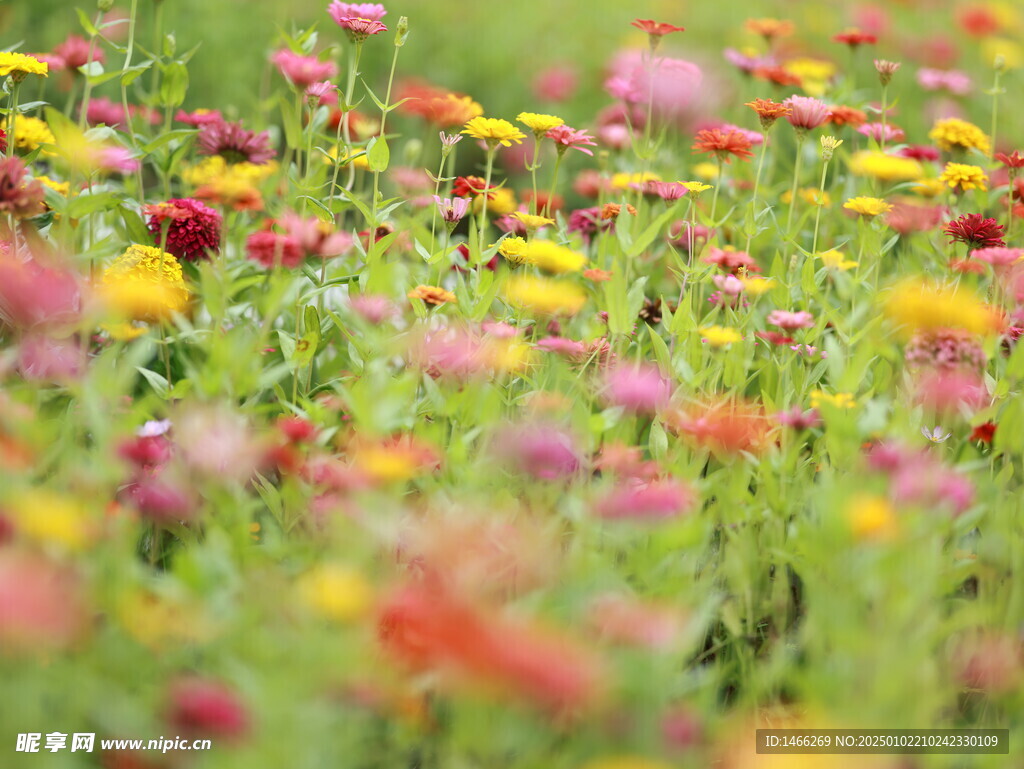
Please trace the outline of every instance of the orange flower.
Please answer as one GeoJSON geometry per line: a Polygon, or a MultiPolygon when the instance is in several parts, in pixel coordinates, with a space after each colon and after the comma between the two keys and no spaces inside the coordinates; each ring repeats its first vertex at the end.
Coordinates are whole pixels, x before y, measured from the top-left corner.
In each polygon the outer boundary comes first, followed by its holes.
{"type": "Polygon", "coordinates": [[[427,304],[438,306],[447,303],[457,303],[457,299],[454,294],[440,287],[436,286],[419,285],[413,290],[408,293],[409,298],[418,299],[423,301],[427,304]]]}
{"type": "Polygon", "coordinates": [[[692,149],[701,153],[714,153],[721,162],[729,163],[732,155],[746,161],[754,155],[750,150],[751,142],[745,135],[738,131],[724,131],[718,128],[712,129],[703,129],[697,133],[692,149]]]}
{"type": "Polygon", "coordinates": [[[787,115],[790,113],[790,108],[783,104],[775,102],[770,99],[766,99],[758,98],[751,102],[745,103],[745,105],[753,109],[759,118],[762,128],[766,130],[772,126],[778,119],[787,115]]]}

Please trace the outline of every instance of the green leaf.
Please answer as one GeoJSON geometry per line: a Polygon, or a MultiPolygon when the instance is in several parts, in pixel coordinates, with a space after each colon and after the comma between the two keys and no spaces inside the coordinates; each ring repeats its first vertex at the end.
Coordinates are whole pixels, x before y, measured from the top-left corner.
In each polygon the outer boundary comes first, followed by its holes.
{"type": "Polygon", "coordinates": [[[196,129],[177,129],[161,134],[152,141],[142,147],[142,150],[147,154],[175,140],[187,138],[197,134],[196,129]]]}
{"type": "Polygon", "coordinates": [[[296,199],[308,201],[313,204],[317,217],[322,221],[326,223],[331,223],[334,219],[334,215],[324,203],[317,199],[307,195],[301,195],[296,199]]]}
{"type": "Polygon", "coordinates": [[[653,326],[648,326],[648,331],[655,358],[663,374],[671,376],[672,372],[671,357],[668,347],[653,326]]]}
{"type": "Polygon", "coordinates": [[[95,212],[111,210],[120,204],[120,200],[113,192],[101,192],[93,194],[84,194],[77,196],[70,201],[67,208],[67,216],[72,219],[78,219],[95,212]]]}
{"type": "Polygon", "coordinates": [[[129,85],[140,76],[151,68],[153,61],[148,62],[131,67],[122,71],[121,80],[121,84],[125,86],[129,85]]]}
{"type": "Polygon", "coordinates": [[[135,243],[146,243],[151,242],[152,236],[138,212],[133,209],[122,207],[121,212],[126,228],[127,234],[131,241],[135,243]]]}
{"type": "Polygon", "coordinates": [[[75,10],[79,20],[79,22],[83,29],[89,37],[93,37],[98,36],[99,32],[87,15],[82,9],[76,7],[75,10]]]}
{"type": "Polygon", "coordinates": [[[174,108],[180,106],[184,101],[189,83],[188,68],[180,62],[172,62],[161,66],[162,76],[159,91],[159,101],[162,106],[174,108]]]}
{"type": "Polygon", "coordinates": [[[371,171],[380,172],[384,171],[388,168],[390,157],[390,153],[386,138],[382,135],[373,139],[368,147],[367,154],[368,163],[371,171]]]}
{"type": "Polygon", "coordinates": [[[157,394],[162,398],[167,398],[169,390],[168,380],[163,376],[157,373],[143,367],[137,365],[136,369],[149,383],[157,394]]]}
{"type": "Polygon", "coordinates": [[[674,217],[678,215],[679,203],[677,202],[651,222],[641,234],[626,250],[627,256],[634,257],[646,250],[661,231],[674,217]]]}
{"type": "MultiPolygon", "coordinates": [[[[105,71],[103,64],[95,59],[86,64],[82,65],[77,68],[80,73],[90,79],[104,75],[105,71]]],[[[112,73],[116,75],[120,73],[112,73]]]]}

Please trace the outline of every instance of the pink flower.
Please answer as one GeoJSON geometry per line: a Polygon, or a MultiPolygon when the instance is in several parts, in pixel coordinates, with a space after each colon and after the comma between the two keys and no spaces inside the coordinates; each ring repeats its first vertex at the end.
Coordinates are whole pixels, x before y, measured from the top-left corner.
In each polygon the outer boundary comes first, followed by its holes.
{"type": "Polygon", "coordinates": [[[97,148],[92,159],[98,170],[111,173],[132,174],[141,168],[141,162],[133,156],[131,150],[118,146],[105,145],[97,148]]]}
{"type": "Polygon", "coordinates": [[[733,48],[726,48],[723,52],[725,59],[731,64],[736,67],[743,73],[747,75],[752,74],[755,70],[774,67],[777,63],[776,59],[771,55],[759,56],[751,56],[743,53],[733,48]]]}
{"type": "Polygon", "coordinates": [[[764,140],[763,134],[761,132],[750,130],[730,123],[726,123],[719,126],[720,130],[725,133],[735,132],[743,135],[752,146],[758,146],[762,144],[764,140]]]}
{"type": "Polygon", "coordinates": [[[671,386],[656,367],[646,366],[621,365],[610,370],[605,377],[604,399],[613,406],[620,406],[633,413],[650,415],[667,405],[671,394],[671,386]]]}
{"type": "Polygon", "coordinates": [[[687,624],[685,614],[673,606],[644,602],[636,598],[614,594],[605,594],[594,600],[588,613],[588,620],[602,638],[615,642],[653,650],[666,650],[672,648],[680,641],[687,624]]]}
{"type": "Polygon", "coordinates": [[[248,258],[259,263],[269,269],[273,268],[278,265],[288,268],[295,268],[301,264],[305,256],[301,246],[295,238],[267,230],[262,230],[251,234],[246,240],[246,254],[248,258]]]}
{"type": "Polygon", "coordinates": [[[575,70],[567,66],[561,66],[555,65],[541,72],[535,79],[533,83],[533,90],[536,97],[540,100],[558,103],[568,101],[576,89],[578,80],[575,70]]]}
{"type": "Polygon", "coordinates": [[[778,412],[775,416],[776,420],[781,424],[798,431],[806,430],[818,426],[821,422],[820,416],[816,409],[802,410],[798,404],[787,411],[778,412]]]}
{"type": "Polygon", "coordinates": [[[280,49],[270,57],[270,61],[277,66],[282,75],[298,88],[304,89],[319,81],[330,80],[338,74],[337,66],[331,61],[321,61],[313,56],[305,56],[295,53],[288,49],[280,49]]]}
{"type": "Polygon", "coordinates": [[[971,79],[966,73],[956,70],[942,70],[930,68],[922,68],[918,70],[916,77],[918,83],[924,90],[931,91],[946,90],[955,95],[962,96],[967,95],[971,89],[971,79]]]}
{"type": "Polygon", "coordinates": [[[315,101],[318,106],[335,106],[338,102],[338,87],[326,80],[321,82],[315,82],[308,85],[305,90],[306,97],[311,101],[315,101]]]}
{"type": "Polygon", "coordinates": [[[266,163],[277,154],[270,146],[270,139],[268,131],[257,133],[247,130],[238,122],[210,122],[201,126],[196,143],[196,152],[201,155],[222,155],[229,163],[248,162],[259,165],[266,163]]]}
{"type": "Polygon", "coordinates": [[[575,149],[585,154],[593,156],[593,152],[585,147],[592,146],[597,146],[593,136],[589,135],[585,130],[575,129],[567,125],[561,125],[550,130],[544,135],[555,142],[556,150],[561,154],[570,148],[575,149]]]}
{"type": "Polygon", "coordinates": [[[71,34],[60,44],[54,47],[53,53],[58,57],[63,60],[65,68],[78,74],[78,68],[87,64],[91,60],[101,64],[105,62],[105,54],[99,44],[91,45],[86,39],[79,35],[71,34]],[[90,57],[90,47],[92,52],[90,57]]]}
{"type": "Polygon", "coordinates": [[[872,139],[877,142],[893,143],[905,140],[905,132],[899,127],[889,124],[884,125],[881,123],[865,123],[855,129],[860,134],[872,139]]]}
{"type": "Polygon", "coordinates": [[[236,739],[245,735],[249,728],[249,720],[246,709],[233,690],[218,681],[193,676],[176,680],[170,686],[168,693],[169,703],[166,721],[179,732],[189,736],[225,739],[236,739]]]}
{"type": "Polygon", "coordinates": [[[388,29],[384,24],[379,21],[360,18],[343,18],[336,20],[339,25],[348,32],[350,38],[355,42],[361,42],[371,35],[375,35],[388,29]]]}
{"type": "Polygon", "coordinates": [[[786,330],[793,330],[801,328],[811,328],[814,324],[814,318],[812,314],[806,311],[793,312],[778,310],[774,310],[767,316],[767,322],[770,324],[786,330]]]}
{"type": "Polygon", "coordinates": [[[924,372],[919,375],[916,382],[915,400],[929,409],[941,415],[958,415],[964,410],[975,411],[987,405],[991,399],[982,376],[974,371],[962,369],[937,369],[924,372]]]}
{"type": "Polygon", "coordinates": [[[329,6],[327,11],[335,22],[341,25],[343,19],[352,18],[359,18],[374,21],[379,21],[388,13],[382,4],[374,3],[347,3],[335,0],[329,6]]]}
{"type": "Polygon", "coordinates": [[[62,648],[71,644],[88,629],[91,613],[87,608],[83,576],[42,556],[6,546],[0,552],[0,644],[4,649],[30,653],[38,653],[62,648]]]}
{"type": "Polygon", "coordinates": [[[586,349],[586,345],[582,342],[563,337],[547,337],[540,340],[536,343],[536,348],[542,351],[556,353],[571,358],[576,358],[583,355],[586,349]]]}
{"type": "Polygon", "coordinates": [[[811,130],[827,122],[830,112],[828,106],[819,100],[812,97],[800,96],[791,96],[782,103],[791,109],[786,118],[797,130],[811,130]]]}
{"type": "Polygon", "coordinates": [[[47,267],[32,257],[23,261],[0,251],[0,320],[20,329],[27,329],[35,326],[56,325],[74,322],[77,318],[82,305],[82,290],[77,273],[58,267],[47,267]]]}
{"type": "Polygon", "coordinates": [[[580,466],[579,452],[574,439],[568,432],[552,426],[539,424],[509,428],[499,432],[496,447],[498,455],[514,463],[520,471],[542,480],[554,480],[572,475],[578,471],[580,466]]]}
{"type": "Polygon", "coordinates": [[[352,310],[368,322],[374,325],[378,325],[398,315],[398,309],[390,299],[383,295],[361,294],[349,297],[349,304],[352,310]]]}
{"type": "Polygon", "coordinates": [[[169,473],[159,472],[154,474],[146,474],[138,476],[137,480],[126,487],[123,493],[124,498],[136,508],[141,516],[158,523],[166,523],[191,520],[197,512],[196,501],[181,478],[172,480],[169,473]]]}
{"type": "Polygon", "coordinates": [[[458,197],[451,199],[445,198],[443,199],[436,195],[431,196],[437,207],[438,211],[445,222],[452,225],[457,224],[465,215],[469,206],[469,199],[458,197]]]}
{"type": "Polygon", "coordinates": [[[985,262],[995,267],[1005,267],[1014,264],[1024,256],[1024,249],[1016,248],[994,247],[989,247],[975,250],[970,254],[971,258],[985,262]]]}
{"type": "Polygon", "coordinates": [[[219,110],[207,110],[203,111],[197,110],[189,114],[183,110],[179,110],[174,116],[174,120],[196,127],[208,124],[224,122],[222,114],[219,110]]]}
{"type": "Polygon", "coordinates": [[[348,251],[353,246],[353,237],[346,231],[334,231],[332,225],[324,222],[316,217],[302,217],[292,212],[287,212],[280,217],[278,222],[286,236],[294,240],[306,256],[326,258],[338,256],[348,251]]]}
{"type": "Polygon", "coordinates": [[[680,480],[666,479],[642,483],[631,481],[622,482],[599,500],[595,506],[595,512],[599,517],[609,519],[658,520],[675,517],[690,511],[695,505],[697,501],[694,491],[680,480]]]}
{"type": "Polygon", "coordinates": [[[724,294],[728,296],[735,297],[739,295],[745,288],[743,283],[733,275],[714,275],[712,279],[717,288],[724,294]]]}
{"type": "Polygon", "coordinates": [[[25,379],[32,381],[55,382],[65,382],[79,378],[84,371],[86,364],[86,356],[82,346],[73,339],[54,339],[42,334],[37,333],[26,336],[19,346],[18,366],[25,379]]]}

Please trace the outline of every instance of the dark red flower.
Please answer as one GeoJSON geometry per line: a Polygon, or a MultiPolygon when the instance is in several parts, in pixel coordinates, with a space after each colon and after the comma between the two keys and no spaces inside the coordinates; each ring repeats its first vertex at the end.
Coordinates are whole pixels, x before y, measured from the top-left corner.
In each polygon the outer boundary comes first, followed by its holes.
{"type": "Polygon", "coordinates": [[[1005,242],[1002,238],[1004,228],[993,218],[985,218],[982,214],[972,213],[963,215],[947,224],[942,231],[950,236],[950,242],[964,242],[971,248],[983,248],[995,246],[1005,246],[1005,242]]]}
{"type": "Polygon", "coordinates": [[[459,197],[474,197],[481,194],[487,189],[488,191],[488,200],[494,199],[494,191],[498,187],[492,184],[488,189],[483,178],[475,176],[458,176],[453,185],[452,195],[459,197]]]}
{"type": "Polygon", "coordinates": [[[969,439],[972,442],[982,442],[991,445],[997,425],[993,421],[988,421],[974,427],[969,439]]]}
{"type": "Polygon", "coordinates": [[[686,31],[683,27],[676,26],[668,23],[660,22],[655,22],[652,20],[635,19],[631,25],[645,32],[650,36],[659,37],[675,32],[686,31]]]}
{"type": "Polygon", "coordinates": [[[247,162],[258,164],[264,164],[274,157],[276,153],[270,146],[269,132],[265,131],[258,133],[244,129],[239,122],[213,122],[202,126],[199,132],[197,142],[197,152],[202,155],[222,155],[229,163],[247,162]]]}
{"type": "Polygon", "coordinates": [[[159,246],[164,240],[164,228],[166,228],[165,250],[178,258],[193,261],[209,258],[209,252],[219,253],[222,216],[219,212],[194,199],[170,199],[166,203],[144,206],[143,211],[149,217],[148,227],[154,238],[155,245],[159,246]]]}
{"type": "Polygon", "coordinates": [[[197,677],[178,679],[171,686],[169,692],[170,705],[167,720],[179,733],[201,737],[236,738],[245,734],[248,729],[248,716],[245,708],[233,691],[219,682],[197,677]]]}
{"type": "Polygon", "coordinates": [[[1020,152],[1015,150],[1012,154],[1008,155],[1005,153],[995,153],[994,158],[1009,169],[1017,169],[1024,168],[1024,156],[1021,155],[1020,152]]]}
{"type": "Polygon", "coordinates": [[[720,161],[727,163],[731,160],[730,156],[734,156],[746,161],[754,155],[750,150],[751,140],[741,132],[733,130],[727,131],[717,128],[700,130],[695,137],[695,141],[691,148],[699,153],[714,153],[720,161]]]}
{"type": "Polygon", "coordinates": [[[937,162],[940,158],[940,154],[937,148],[925,145],[908,145],[898,150],[896,154],[908,158],[924,162],[937,162]]]}

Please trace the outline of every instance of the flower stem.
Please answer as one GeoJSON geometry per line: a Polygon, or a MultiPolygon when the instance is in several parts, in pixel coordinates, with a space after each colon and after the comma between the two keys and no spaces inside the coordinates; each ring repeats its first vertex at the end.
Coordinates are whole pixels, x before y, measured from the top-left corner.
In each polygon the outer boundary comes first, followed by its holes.
{"type": "Polygon", "coordinates": [[[716,219],[717,201],[718,203],[719,192],[722,185],[723,171],[723,166],[722,159],[719,155],[717,158],[718,170],[712,201],[711,218],[711,225],[714,226],[716,219]]]}
{"type": "MultiPolygon", "coordinates": [[[[395,45],[393,54],[385,100],[384,101],[385,107],[381,112],[380,141],[386,141],[386,133],[385,129],[388,112],[387,108],[390,103],[393,82],[400,46],[395,45]]],[[[373,174],[373,186],[371,204],[371,228],[375,229],[378,225],[377,218],[377,209],[378,203],[380,170],[374,169],[373,174]]],[[[368,259],[372,257],[376,250],[376,237],[370,244],[368,259]]]]}
{"type": "Polygon", "coordinates": [[[21,84],[19,80],[13,78],[9,99],[8,122],[8,135],[6,156],[11,157],[14,151],[14,147],[16,143],[16,120],[18,109],[18,98],[21,84]]]}
{"type": "MultiPolygon", "coordinates": [[[[752,222],[756,214],[756,205],[765,158],[768,141],[767,131],[765,131],[759,160],[755,177],[755,182],[751,202],[751,212],[752,222]]],[[[752,233],[748,233],[745,250],[749,252],[750,243],[752,239],[752,233]]]]}
{"type": "Polygon", "coordinates": [[[792,227],[792,223],[796,200],[802,160],[802,148],[804,140],[804,136],[798,133],[797,138],[797,146],[791,195],[789,210],[787,221],[787,233],[792,227]]]}
{"type": "MultiPolygon", "coordinates": [[[[351,154],[352,145],[350,123],[351,106],[354,95],[355,82],[361,57],[363,42],[355,42],[354,51],[350,56],[350,66],[347,79],[345,99],[345,110],[340,124],[342,128],[346,157],[351,154]]],[[[355,167],[349,158],[349,173],[345,188],[351,191],[355,176],[355,167]]],[[[340,156],[337,161],[340,163],[340,156]]]]}
{"type": "Polygon", "coordinates": [[[887,92],[888,84],[882,85],[881,118],[882,129],[880,141],[881,150],[884,151],[885,149],[887,133],[887,92]]]}
{"type": "Polygon", "coordinates": [[[484,247],[489,192],[492,175],[494,158],[496,151],[496,147],[489,147],[487,153],[484,190],[480,216],[478,222],[478,241],[480,257],[482,259],[484,247]]]}
{"type": "Polygon", "coordinates": [[[994,75],[994,82],[992,90],[993,103],[992,108],[991,131],[990,130],[991,140],[991,147],[990,156],[994,154],[996,150],[996,139],[1000,83],[1001,70],[997,68],[994,75]]]}
{"type": "Polygon", "coordinates": [[[530,213],[536,215],[537,213],[537,203],[538,191],[536,173],[539,163],[540,141],[540,137],[535,134],[535,147],[533,160],[529,167],[531,175],[533,196],[531,200],[530,213]]]}
{"type": "MultiPolygon", "coordinates": [[[[79,124],[79,129],[84,130],[85,128],[88,108],[90,100],[92,84],[86,75],[86,81],[83,94],[83,99],[80,107],[79,124]]],[[[90,38],[88,58],[88,64],[94,60],[95,46],[95,34],[90,34],[90,38]]],[[[97,28],[102,19],[102,11],[97,11],[93,26],[97,28]]]]}
{"type": "Polygon", "coordinates": [[[817,253],[817,246],[821,211],[824,206],[825,184],[829,161],[824,161],[818,196],[816,203],[817,210],[815,216],[815,224],[812,245],[812,253],[817,253]]]}
{"type": "Polygon", "coordinates": [[[564,153],[560,151],[556,158],[551,185],[545,205],[543,216],[550,218],[550,213],[551,203],[557,188],[558,178],[561,164],[564,153]]]}

